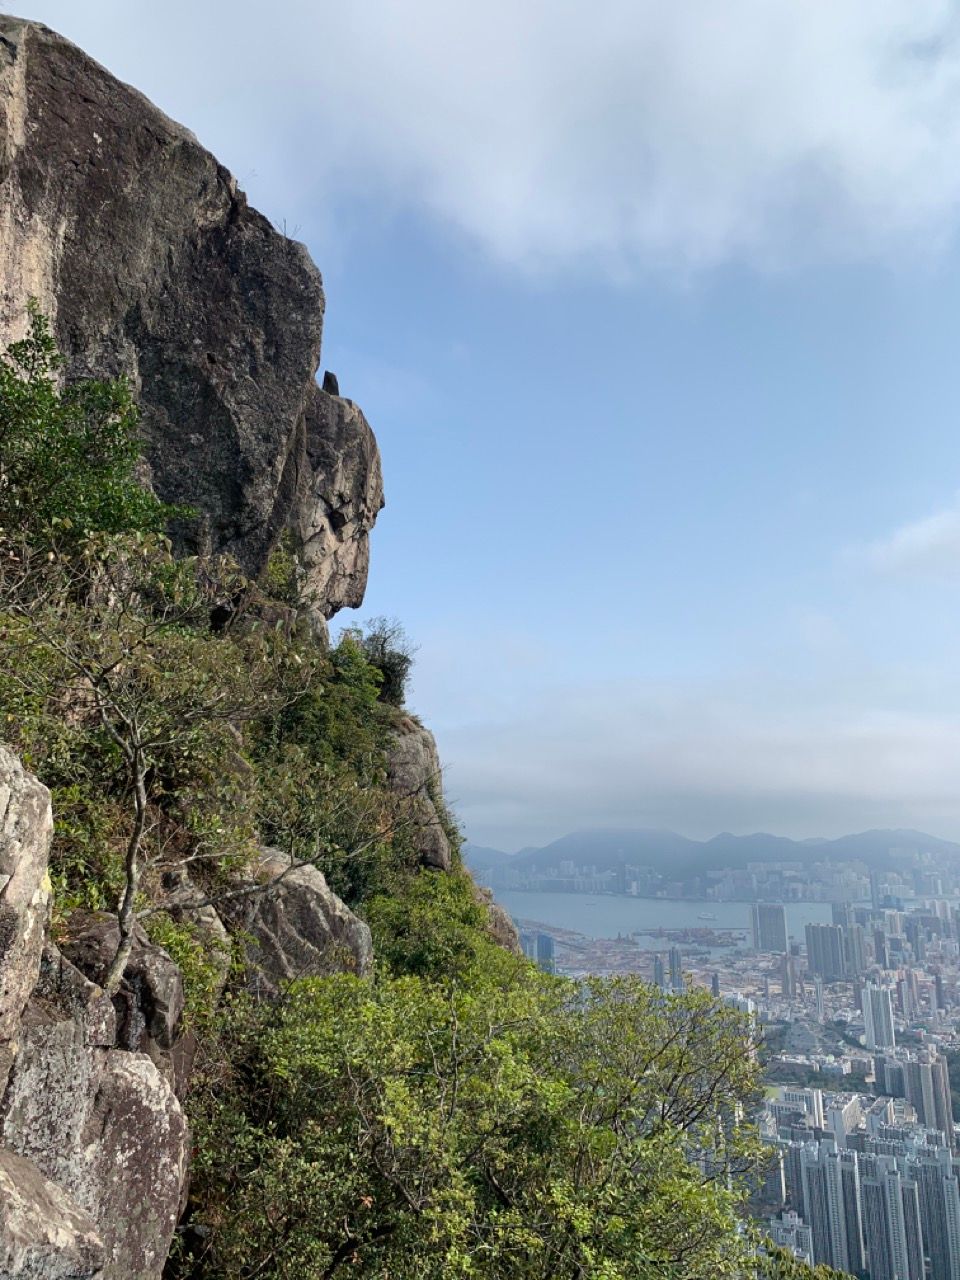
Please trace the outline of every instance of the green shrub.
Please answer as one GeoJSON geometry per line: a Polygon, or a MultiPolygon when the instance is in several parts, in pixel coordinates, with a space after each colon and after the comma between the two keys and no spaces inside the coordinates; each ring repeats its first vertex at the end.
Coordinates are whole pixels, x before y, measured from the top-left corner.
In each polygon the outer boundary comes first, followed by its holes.
{"type": "Polygon", "coordinates": [[[224,975],[231,962],[230,948],[220,944],[201,929],[187,921],[176,921],[167,912],[158,912],[144,918],[146,931],[153,942],[164,948],[179,967],[183,976],[185,996],[183,1029],[201,1032],[209,1029],[216,1010],[217,999],[223,986],[224,975]]]}
{"type": "Polygon", "coordinates": [[[362,909],[372,931],[377,961],[399,976],[411,974],[441,983],[461,980],[479,968],[484,968],[488,974],[515,963],[512,958],[492,941],[487,929],[487,910],[477,899],[475,887],[466,873],[425,870],[405,877],[394,885],[391,893],[374,896],[362,909]]]}
{"type": "Polygon", "coordinates": [[[408,678],[413,665],[415,651],[401,624],[395,620],[379,617],[368,621],[363,628],[355,628],[350,633],[361,648],[368,662],[381,674],[379,696],[382,701],[393,706],[400,707],[404,702],[408,678]]]}
{"type": "Polygon", "coordinates": [[[136,472],[140,454],[138,413],[126,381],[84,380],[59,386],[61,363],[47,322],[35,306],[31,306],[28,335],[0,356],[0,529],[34,541],[47,541],[55,531],[58,539],[80,538],[93,531],[159,530],[173,512],[137,481],[136,472]]]}
{"type": "Polygon", "coordinates": [[[186,1247],[174,1274],[202,1277],[327,1278],[341,1272],[401,1280],[449,1280],[453,1277],[637,1280],[742,1277],[750,1255],[736,1228],[737,1178],[754,1163],[753,1140],[732,1121],[736,1102],[751,1099],[757,1069],[743,1050],[748,1026],[738,1013],[718,1009],[702,992],[666,999],[633,977],[574,986],[524,966],[506,984],[479,981],[450,988],[412,977],[371,983],[346,976],[293,983],[282,1006],[266,1011],[239,1004],[223,1029],[234,1059],[193,1096],[193,1122],[199,1146],[193,1224],[208,1231],[201,1257],[186,1247]],[[694,1152],[720,1176],[705,1177],[694,1152]]]}

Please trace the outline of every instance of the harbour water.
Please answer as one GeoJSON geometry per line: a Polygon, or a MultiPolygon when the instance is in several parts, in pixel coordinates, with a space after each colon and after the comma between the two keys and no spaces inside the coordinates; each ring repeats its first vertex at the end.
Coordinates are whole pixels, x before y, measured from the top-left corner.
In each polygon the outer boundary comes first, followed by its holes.
{"type": "MultiPolygon", "coordinates": [[[[621,934],[647,934],[650,930],[696,928],[750,930],[750,902],[716,902],[620,896],[496,890],[495,897],[514,919],[534,921],[597,938],[614,938],[621,934]]],[[[831,923],[830,903],[786,903],[787,931],[794,941],[802,942],[806,923],[831,923]]]]}

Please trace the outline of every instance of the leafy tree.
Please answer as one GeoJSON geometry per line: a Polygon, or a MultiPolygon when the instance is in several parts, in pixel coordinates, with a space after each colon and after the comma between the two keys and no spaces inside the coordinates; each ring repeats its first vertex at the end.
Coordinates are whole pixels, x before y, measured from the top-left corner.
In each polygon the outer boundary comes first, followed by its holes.
{"type": "Polygon", "coordinates": [[[174,559],[166,540],[156,535],[90,536],[71,556],[21,554],[0,576],[0,604],[8,619],[0,634],[0,652],[16,672],[15,683],[44,707],[57,707],[88,727],[84,745],[105,759],[130,810],[122,861],[122,887],[117,911],[120,943],[103,985],[109,993],[117,989],[131,950],[136,920],[153,909],[138,902],[150,866],[155,873],[227,860],[222,839],[209,844],[197,831],[187,847],[163,840],[162,802],[177,795],[180,804],[194,787],[215,792],[237,746],[236,727],[281,706],[304,663],[272,633],[251,628],[226,640],[209,632],[211,601],[231,586],[231,567],[174,559]]]}
{"type": "Polygon", "coordinates": [[[138,482],[136,474],[140,457],[139,416],[126,381],[83,380],[60,385],[61,361],[45,317],[31,304],[28,335],[0,355],[0,528],[35,542],[45,542],[56,528],[61,544],[68,536],[79,539],[90,532],[158,531],[174,512],[138,482]]]}
{"type": "Polygon", "coordinates": [[[408,678],[413,665],[415,650],[402,626],[397,620],[379,617],[369,620],[364,628],[355,629],[350,633],[361,647],[368,661],[381,675],[380,700],[397,707],[403,706],[408,678]]]}
{"type": "Polygon", "coordinates": [[[376,955],[380,964],[397,974],[412,974],[441,983],[459,982],[481,968],[489,975],[499,969],[509,969],[513,959],[491,940],[486,931],[487,909],[477,898],[475,887],[468,874],[462,871],[444,872],[425,870],[393,883],[388,893],[380,893],[364,905],[364,914],[372,930],[376,955]]]}
{"type": "Polygon", "coordinates": [[[406,1280],[468,1276],[498,1278],[598,1276],[610,1280],[741,1275],[750,1262],[749,1246],[736,1230],[737,1180],[756,1158],[748,1127],[738,1124],[737,1104],[747,1103],[756,1083],[745,1020],[700,994],[666,998],[632,977],[577,986],[543,976],[527,965],[509,982],[446,987],[412,977],[370,983],[347,976],[294,983],[282,1007],[266,1012],[241,1011],[228,1032],[237,1050],[229,1082],[220,1074],[194,1100],[201,1157],[196,1170],[197,1221],[205,1228],[205,1244],[186,1253],[180,1273],[208,1277],[301,1277],[308,1280],[351,1274],[406,1280]]]}

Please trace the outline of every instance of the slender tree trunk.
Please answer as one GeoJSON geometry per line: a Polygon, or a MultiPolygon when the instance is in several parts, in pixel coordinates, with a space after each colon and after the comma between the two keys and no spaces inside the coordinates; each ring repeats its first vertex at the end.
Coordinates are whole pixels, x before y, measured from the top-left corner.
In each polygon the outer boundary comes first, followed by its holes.
{"type": "Polygon", "coordinates": [[[117,992],[133,947],[136,922],[136,905],[141,869],[140,853],[147,817],[146,769],[141,748],[137,746],[132,750],[131,777],[134,801],[134,825],[125,852],[125,885],[118,907],[119,943],[106,975],[103,985],[106,994],[111,997],[117,992]]]}

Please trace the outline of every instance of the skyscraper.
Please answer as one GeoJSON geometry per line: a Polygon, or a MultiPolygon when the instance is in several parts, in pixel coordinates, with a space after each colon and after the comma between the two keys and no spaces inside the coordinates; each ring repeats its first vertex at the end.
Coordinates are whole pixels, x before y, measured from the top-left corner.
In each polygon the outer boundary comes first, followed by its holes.
{"type": "Polygon", "coordinates": [[[892,1006],[889,989],[867,981],[863,990],[863,1007],[867,1049],[874,1049],[894,1047],[896,1043],[893,1020],[892,1006]]]}
{"type": "Polygon", "coordinates": [[[781,991],[783,996],[791,999],[795,998],[797,991],[797,964],[795,956],[784,954],[781,958],[780,964],[781,976],[781,991]]]}
{"type": "Polygon", "coordinates": [[[861,1178],[864,1230],[868,1264],[871,1280],[923,1280],[924,1273],[922,1236],[917,1183],[903,1177],[893,1156],[879,1156],[872,1159],[864,1158],[875,1172],[861,1178]]]}
{"type": "Polygon", "coordinates": [[[865,1251],[862,1220],[862,1205],[857,1152],[850,1150],[842,1150],[839,1154],[847,1249],[848,1271],[858,1275],[865,1267],[865,1251]]]}
{"type": "Polygon", "coordinates": [[[919,1189],[921,1225],[925,1249],[930,1261],[930,1280],[960,1280],[960,1193],[953,1158],[947,1148],[927,1148],[918,1159],[910,1161],[908,1167],[911,1178],[916,1182],[919,1189]]]}
{"type": "Polygon", "coordinates": [[[946,1059],[934,1050],[920,1050],[915,1056],[911,1055],[903,1064],[905,1096],[916,1109],[919,1121],[927,1128],[940,1130],[945,1136],[948,1148],[956,1149],[956,1139],[952,1117],[950,1083],[946,1059]]]}
{"type": "Polygon", "coordinates": [[[682,960],[682,954],[679,947],[673,945],[669,950],[669,963],[670,985],[675,992],[682,992],[685,986],[684,982],[682,960]]]}
{"type": "Polygon", "coordinates": [[[856,977],[863,974],[866,970],[866,938],[863,926],[852,922],[843,927],[844,945],[844,956],[847,975],[851,977],[856,977]]]}
{"type": "Polygon", "coordinates": [[[810,1142],[801,1153],[804,1201],[804,1218],[811,1226],[813,1259],[815,1263],[830,1266],[843,1271],[849,1271],[842,1185],[839,1162],[836,1158],[836,1149],[823,1142],[810,1142]]]}
{"type": "Polygon", "coordinates": [[[843,981],[845,975],[843,929],[837,925],[806,924],[805,929],[808,968],[811,974],[822,977],[825,982],[843,981]]]}
{"type": "Polygon", "coordinates": [[[781,904],[753,903],[751,910],[753,945],[755,950],[767,952],[787,953],[787,938],[785,910],[781,904]]]}
{"type": "Polygon", "coordinates": [[[662,954],[656,953],[654,957],[653,968],[653,981],[656,986],[662,990],[665,988],[666,984],[664,964],[662,954]]]}
{"type": "Polygon", "coordinates": [[[826,1140],[807,1144],[802,1150],[800,1158],[804,1200],[804,1219],[811,1227],[813,1260],[841,1271],[856,1271],[863,1267],[863,1237],[861,1219],[859,1178],[856,1152],[840,1152],[832,1142],[826,1140]]]}

